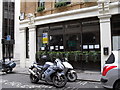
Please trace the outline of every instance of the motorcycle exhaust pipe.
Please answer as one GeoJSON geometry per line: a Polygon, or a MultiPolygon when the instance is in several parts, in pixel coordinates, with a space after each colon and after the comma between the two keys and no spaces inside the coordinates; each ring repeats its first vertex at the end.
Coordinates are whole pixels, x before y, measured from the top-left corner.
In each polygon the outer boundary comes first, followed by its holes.
{"type": "Polygon", "coordinates": [[[36,73],[34,72],[30,69],[28,71],[32,74],[37,77],[36,73]]]}

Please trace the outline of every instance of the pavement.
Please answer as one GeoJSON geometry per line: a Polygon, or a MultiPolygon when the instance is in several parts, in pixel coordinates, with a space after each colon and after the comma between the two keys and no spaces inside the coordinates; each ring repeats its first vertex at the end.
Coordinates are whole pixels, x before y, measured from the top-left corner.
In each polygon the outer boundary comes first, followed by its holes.
{"type": "MultiPolygon", "coordinates": [[[[87,81],[100,82],[101,75],[100,71],[88,71],[84,70],[86,71],[80,70],[75,70],[77,73],[77,79],[83,81],[87,81]]],[[[17,63],[16,61],[17,65],[14,69],[13,72],[20,74],[25,74],[29,75],[30,74],[28,70],[28,68],[22,68],[20,67],[18,61],[17,63]]],[[[3,73],[1,72],[0,72],[1,75],[3,73]]]]}

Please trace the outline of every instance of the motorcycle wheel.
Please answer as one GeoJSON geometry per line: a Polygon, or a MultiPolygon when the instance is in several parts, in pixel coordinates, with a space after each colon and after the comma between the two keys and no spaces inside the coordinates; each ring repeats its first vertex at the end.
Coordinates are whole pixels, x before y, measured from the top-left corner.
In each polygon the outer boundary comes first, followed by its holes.
{"type": "MultiPolygon", "coordinates": [[[[30,74],[30,81],[33,83],[37,83],[39,80],[37,77],[32,74],[30,74]]],[[[36,73],[37,72],[36,68],[31,69],[34,70],[32,71],[36,73]]]]}
{"type": "Polygon", "coordinates": [[[65,86],[67,82],[67,79],[65,75],[61,75],[59,80],[57,75],[54,75],[52,81],[53,79],[53,83],[55,87],[60,88],[65,86]]]}
{"type": "Polygon", "coordinates": [[[67,76],[68,81],[72,82],[76,81],[77,77],[77,73],[76,72],[70,73],[68,71],[67,76]]]}
{"type": "Polygon", "coordinates": [[[11,68],[9,68],[6,72],[7,74],[11,73],[13,69],[11,68]]]}

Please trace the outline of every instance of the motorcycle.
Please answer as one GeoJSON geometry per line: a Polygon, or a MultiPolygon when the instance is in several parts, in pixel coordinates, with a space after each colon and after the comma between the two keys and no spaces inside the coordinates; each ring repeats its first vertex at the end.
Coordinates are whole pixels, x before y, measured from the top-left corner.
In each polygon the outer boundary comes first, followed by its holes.
{"type": "Polygon", "coordinates": [[[0,62],[2,66],[2,72],[11,73],[13,69],[16,65],[17,64],[13,61],[5,61],[4,63],[2,59],[1,62],[0,62]]]}
{"type": "Polygon", "coordinates": [[[69,81],[73,82],[77,80],[77,74],[75,70],[73,70],[73,66],[69,63],[68,62],[67,58],[63,58],[65,59],[62,59],[62,62],[65,68],[64,72],[65,72],[66,77],[67,76],[68,81],[69,81]]]}
{"type": "Polygon", "coordinates": [[[30,79],[32,83],[36,83],[40,80],[48,82],[46,83],[52,82],[54,86],[60,88],[60,87],[64,87],[66,85],[67,81],[67,79],[63,71],[64,69],[63,70],[64,67],[61,63],[60,59],[55,59],[54,64],[53,65],[49,65],[51,64],[47,62],[48,63],[46,63],[42,66],[41,66],[36,63],[33,64],[29,69],[30,75],[30,79]]]}
{"type": "MultiPolygon", "coordinates": [[[[68,81],[73,82],[77,80],[77,74],[75,70],[73,70],[73,66],[69,63],[68,64],[68,59],[67,58],[63,58],[62,57],[61,62],[64,66],[64,70],[63,70],[68,80],[68,81]]],[[[46,61],[46,64],[47,62],[49,66],[54,64],[52,62],[48,62],[49,57],[48,59],[47,55],[44,55],[40,58],[43,59],[46,61]]]]}

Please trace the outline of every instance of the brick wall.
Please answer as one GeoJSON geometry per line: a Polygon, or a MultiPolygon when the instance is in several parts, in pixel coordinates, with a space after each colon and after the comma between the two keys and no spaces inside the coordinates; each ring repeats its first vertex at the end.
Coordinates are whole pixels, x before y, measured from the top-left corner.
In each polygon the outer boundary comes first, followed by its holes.
{"type": "Polygon", "coordinates": [[[88,7],[97,5],[97,2],[90,2],[84,3],[86,2],[79,2],[84,0],[78,0],[74,1],[74,0],[73,1],[71,0],[71,4],[69,4],[69,5],[57,8],[54,7],[55,5],[54,6],[55,2],[45,2],[45,10],[44,10],[41,12],[37,12],[38,4],[38,2],[21,2],[21,12],[24,12],[25,13],[25,17],[26,19],[26,15],[29,13],[34,13],[36,17],[38,16],[42,16],[51,14],[56,13],[67,11],[77,9],[88,7]]]}

